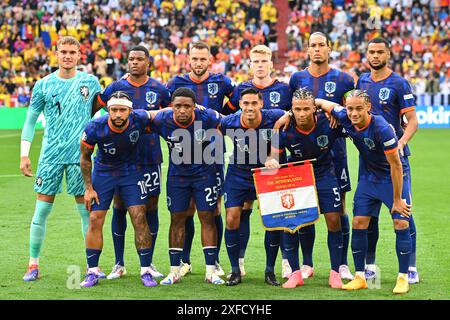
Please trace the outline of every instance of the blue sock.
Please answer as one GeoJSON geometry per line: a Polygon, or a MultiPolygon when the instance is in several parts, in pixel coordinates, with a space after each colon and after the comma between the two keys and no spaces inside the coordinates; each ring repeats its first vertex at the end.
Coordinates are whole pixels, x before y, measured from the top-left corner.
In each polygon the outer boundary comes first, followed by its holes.
{"type": "Polygon", "coordinates": [[[193,239],[195,231],[194,221],[193,216],[190,216],[186,218],[185,227],[185,238],[183,247],[182,260],[185,264],[186,263],[190,264],[190,256],[193,239]]]}
{"type": "Polygon", "coordinates": [[[280,249],[282,257],[282,259],[287,259],[287,255],[285,251],[285,242],[283,240],[283,236],[282,234],[286,232],[282,232],[280,236],[280,249]]]}
{"type": "Polygon", "coordinates": [[[347,214],[343,215],[345,216],[341,216],[341,227],[343,239],[342,257],[341,262],[342,265],[348,265],[348,252],[350,237],[350,229],[349,218],[347,214]]]}
{"type": "Polygon", "coordinates": [[[246,210],[242,210],[240,220],[239,230],[239,234],[240,246],[241,246],[239,254],[239,258],[244,258],[246,250],[250,235],[250,216],[252,212],[252,209],[248,209],[246,210]]]}
{"type": "Polygon", "coordinates": [[[366,259],[366,263],[369,264],[375,264],[376,252],[376,248],[379,236],[379,225],[378,218],[372,216],[368,227],[368,243],[366,259]]]}
{"type": "Polygon", "coordinates": [[[169,252],[170,262],[171,267],[176,267],[180,266],[181,262],[181,258],[183,253],[183,249],[181,248],[169,248],[169,252]]]}
{"type": "Polygon", "coordinates": [[[124,254],[125,238],[125,234],[127,227],[127,221],[126,217],[127,209],[118,209],[114,207],[113,210],[113,214],[112,218],[111,227],[114,249],[115,253],[116,263],[117,264],[124,266],[124,254]]]}
{"type": "Polygon", "coordinates": [[[408,269],[410,256],[411,252],[412,243],[411,239],[410,230],[411,229],[407,228],[402,230],[395,230],[396,236],[396,251],[398,259],[399,265],[399,273],[407,273],[408,269]]]}
{"type": "Polygon", "coordinates": [[[239,263],[239,254],[240,246],[239,239],[240,241],[239,233],[238,229],[234,230],[229,230],[227,227],[225,230],[225,241],[230,262],[232,271],[233,272],[239,273],[240,272],[239,263]]]}
{"type": "Polygon", "coordinates": [[[221,262],[220,261],[219,256],[221,245],[221,244],[223,237],[223,222],[222,217],[220,214],[219,216],[215,216],[215,222],[217,233],[217,248],[216,252],[217,252],[216,258],[215,258],[217,263],[221,262]]]}
{"type": "Polygon", "coordinates": [[[292,234],[291,234],[287,232],[283,232],[282,238],[282,242],[284,243],[284,251],[292,270],[292,272],[296,271],[300,269],[299,262],[299,256],[298,252],[299,246],[299,238],[298,233],[292,234]]]}
{"type": "Polygon", "coordinates": [[[156,210],[147,210],[146,214],[147,222],[149,226],[150,231],[152,240],[151,249],[152,249],[151,254],[151,259],[152,259],[156,241],[158,235],[159,227],[158,209],[154,209],[156,210]]]}
{"type": "Polygon", "coordinates": [[[203,247],[204,256],[205,258],[205,262],[206,266],[214,266],[217,254],[217,247],[209,246],[211,247],[203,247]]]}
{"type": "Polygon", "coordinates": [[[89,268],[93,268],[98,267],[100,255],[102,251],[103,250],[96,249],[92,249],[86,248],[86,252],[87,262],[89,268]]]}
{"type": "Polygon", "coordinates": [[[355,272],[364,272],[365,268],[365,259],[367,251],[368,241],[367,233],[368,233],[367,229],[352,229],[352,238],[351,245],[352,251],[355,267],[355,272]]]}
{"type": "Polygon", "coordinates": [[[150,266],[152,262],[153,250],[152,248],[144,248],[146,249],[141,249],[137,251],[139,256],[140,262],[140,266],[143,267],[148,267],[150,266]]]}
{"type": "Polygon", "coordinates": [[[329,251],[331,265],[331,269],[337,272],[339,272],[339,267],[341,263],[342,258],[343,240],[342,231],[333,232],[329,231],[328,232],[327,242],[329,251]]]}
{"type": "Polygon", "coordinates": [[[280,247],[281,237],[281,232],[283,231],[265,231],[265,242],[264,240],[266,255],[266,267],[265,272],[272,272],[273,274],[278,251],[280,247]]]}
{"type": "Polygon", "coordinates": [[[411,214],[409,222],[409,226],[411,238],[411,242],[412,246],[411,247],[411,251],[409,265],[411,267],[416,267],[416,228],[413,217],[411,214]]]}
{"type": "Polygon", "coordinates": [[[303,265],[307,265],[313,267],[313,249],[315,237],[315,226],[314,224],[301,228],[298,233],[299,234],[300,242],[301,247],[303,256],[303,265]]]}

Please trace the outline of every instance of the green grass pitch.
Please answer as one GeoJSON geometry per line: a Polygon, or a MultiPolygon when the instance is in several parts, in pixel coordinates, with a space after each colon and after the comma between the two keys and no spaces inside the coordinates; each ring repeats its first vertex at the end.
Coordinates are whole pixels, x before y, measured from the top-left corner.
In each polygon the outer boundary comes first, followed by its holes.
{"type": "MultiPolygon", "coordinates": [[[[317,224],[317,233],[314,255],[316,275],[305,281],[305,286],[292,290],[269,287],[263,282],[265,259],[263,240],[264,233],[256,207],[251,218],[251,236],[246,257],[246,274],[242,284],[236,287],[217,287],[204,282],[204,260],[201,248],[199,223],[196,217],[196,231],[192,252],[193,272],[179,284],[169,287],[144,288],[140,282],[138,257],[135,251],[132,226],[128,224],[125,257],[128,275],[122,279],[112,281],[104,280],[95,288],[69,289],[67,285],[71,268],[79,268],[82,277],[86,264],[80,222],[73,198],[64,193],[58,196],[47,226],[47,232],[41,258],[41,279],[33,283],[26,283],[21,280],[28,262],[28,247],[29,227],[35,204],[35,194],[33,190],[33,179],[21,176],[19,169],[19,131],[0,131],[0,192],[0,232],[1,236],[0,267],[0,299],[208,299],[394,299],[450,299],[450,207],[450,161],[450,130],[424,129],[418,131],[410,145],[413,155],[410,159],[412,167],[413,207],[418,232],[417,253],[418,268],[422,283],[412,286],[408,294],[395,297],[392,293],[398,268],[395,250],[395,236],[390,216],[384,207],[380,217],[380,239],[378,243],[377,262],[381,269],[381,289],[346,292],[328,288],[329,257],[326,242],[326,229],[323,217],[317,224]]],[[[160,229],[153,261],[163,273],[169,272],[168,241],[169,214],[165,202],[165,184],[159,203],[160,229]]],[[[114,263],[109,214],[104,229],[104,248],[99,265],[108,273],[114,263]]],[[[347,195],[347,210],[351,213],[353,193],[356,187],[358,154],[352,144],[348,141],[349,161],[353,191],[347,195]]],[[[37,132],[31,151],[32,167],[35,174],[42,136],[42,132],[37,132]]],[[[222,244],[221,263],[227,272],[230,268],[225,248],[222,244]]],[[[277,275],[281,277],[281,256],[276,266],[277,275]]],[[[353,271],[353,259],[349,253],[349,263],[353,271]]],[[[163,177],[167,172],[163,166],[163,177]]],[[[165,154],[167,150],[163,142],[165,154]]]]}

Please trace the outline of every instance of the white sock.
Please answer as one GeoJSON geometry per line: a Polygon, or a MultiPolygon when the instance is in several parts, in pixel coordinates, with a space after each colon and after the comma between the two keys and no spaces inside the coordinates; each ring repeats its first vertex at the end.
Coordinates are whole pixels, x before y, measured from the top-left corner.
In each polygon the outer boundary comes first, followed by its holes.
{"type": "Polygon", "coordinates": [[[178,266],[171,266],[170,268],[170,272],[172,273],[176,273],[174,274],[179,275],[180,267],[178,266]]]}
{"type": "Polygon", "coordinates": [[[210,274],[214,273],[215,267],[214,265],[206,265],[206,274],[210,274]]]}
{"type": "Polygon", "coordinates": [[[29,265],[39,265],[39,258],[32,258],[30,257],[29,261],[29,265]]]}
{"type": "Polygon", "coordinates": [[[361,271],[363,272],[359,271],[361,272],[355,272],[355,277],[358,276],[363,279],[365,280],[365,272],[361,271]]]}
{"type": "Polygon", "coordinates": [[[93,267],[95,268],[88,268],[88,273],[93,273],[98,274],[99,272],[99,268],[97,267],[93,267]]]}
{"type": "Polygon", "coordinates": [[[150,267],[142,267],[141,266],[140,271],[141,276],[146,273],[150,273],[150,267]]]}

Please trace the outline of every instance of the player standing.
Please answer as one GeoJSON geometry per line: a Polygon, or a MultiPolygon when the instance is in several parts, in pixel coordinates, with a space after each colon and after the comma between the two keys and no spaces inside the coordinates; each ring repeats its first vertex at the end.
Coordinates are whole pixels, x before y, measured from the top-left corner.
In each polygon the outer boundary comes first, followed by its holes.
{"type": "MultiPolygon", "coordinates": [[[[228,116],[221,121],[220,129],[224,135],[228,135],[233,140],[234,150],[228,166],[224,187],[225,195],[226,220],[225,241],[232,269],[227,283],[228,287],[240,284],[242,270],[239,264],[239,255],[245,243],[241,243],[240,230],[241,217],[244,207],[251,208],[256,197],[256,192],[251,169],[264,166],[266,159],[270,152],[270,143],[273,132],[273,127],[276,121],[286,113],[282,109],[263,109],[263,101],[262,94],[254,88],[246,88],[241,94],[239,105],[241,112],[228,116]]],[[[280,285],[275,276],[274,267],[281,240],[281,231],[266,231],[264,240],[266,256],[265,282],[270,285],[280,285]]]]}
{"type": "Polygon", "coordinates": [[[351,246],[355,265],[355,279],[341,287],[345,290],[357,290],[367,288],[364,270],[368,239],[368,227],[372,217],[379,217],[382,202],[389,208],[393,222],[396,235],[396,251],[399,264],[399,272],[396,285],[392,292],[399,294],[409,292],[409,286],[407,273],[409,260],[411,252],[411,237],[409,227],[409,220],[411,213],[411,202],[409,180],[409,168],[406,157],[400,155],[397,137],[393,127],[381,116],[370,114],[371,105],[369,96],[365,91],[355,90],[346,96],[346,109],[332,102],[321,99],[316,99],[316,105],[337,118],[359,151],[359,167],[358,184],[354,199],[351,246]]]}
{"type": "MultiPolygon", "coordinates": [[[[388,41],[382,38],[374,38],[368,42],[366,55],[370,68],[371,72],[362,74],[357,83],[357,88],[366,90],[371,99],[372,109],[372,113],[383,116],[387,122],[393,126],[397,135],[399,148],[400,152],[404,155],[408,166],[408,170],[410,170],[408,158],[411,154],[407,144],[412,138],[418,128],[418,121],[415,110],[415,103],[411,87],[407,80],[391,70],[387,64],[390,57],[390,47],[388,41]],[[406,119],[406,128],[402,127],[402,118],[406,119]]],[[[373,218],[370,223],[368,237],[368,250],[366,260],[366,276],[368,279],[376,277],[375,253],[379,234],[377,218],[373,218]]],[[[416,229],[413,217],[412,215],[409,222],[412,241],[412,251],[408,271],[408,280],[410,284],[419,283],[419,276],[416,266],[416,229]]],[[[411,190],[411,181],[408,182],[411,190]]]]}
{"type": "MultiPolygon", "coordinates": [[[[98,97],[95,103],[100,106],[105,106],[111,94],[117,91],[122,91],[128,94],[132,99],[134,110],[155,110],[168,107],[170,103],[170,95],[165,86],[156,80],[148,76],[150,59],[148,50],[142,46],[135,46],[128,52],[128,65],[129,75],[125,79],[121,79],[110,84],[98,97]]],[[[146,210],[147,221],[149,225],[152,238],[152,249],[154,250],[159,227],[158,210],[158,205],[159,195],[161,191],[160,183],[162,156],[159,135],[152,133],[141,135],[138,144],[138,150],[142,174],[142,178],[145,182],[149,197],[146,210]]],[[[127,225],[126,214],[126,209],[119,195],[114,196],[113,214],[111,228],[116,260],[112,272],[108,275],[108,279],[116,279],[126,274],[124,259],[125,233],[127,225]]],[[[156,267],[152,264],[150,271],[154,278],[160,278],[164,276],[157,271],[156,267]]]]}
{"type": "Polygon", "coordinates": [[[195,94],[190,88],[179,88],[173,92],[171,99],[172,110],[157,115],[150,124],[151,131],[157,133],[167,142],[170,153],[170,159],[167,180],[167,203],[171,216],[169,235],[169,252],[171,271],[160,283],[164,285],[173,285],[181,279],[180,269],[185,232],[186,219],[190,214],[189,210],[191,199],[193,197],[201,225],[202,243],[206,266],[205,281],[217,285],[225,284],[223,280],[216,274],[217,236],[214,218],[214,212],[217,206],[218,196],[216,173],[216,163],[213,158],[209,163],[204,160],[205,149],[212,149],[211,145],[216,145],[208,134],[210,128],[215,132],[221,118],[218,112],[210,109],[199,110],[195,107],[196,99],[195,94]]]}
{"type": "MultiPolygon", "coordinates": [[[[284,163],[285,155],[285,149],[289,150],[290,154],[288,161],[293,162],[317,158],[313,165],[320,211],[324,215],[328,230],[328,244],[331,266],[329,277],[329,285],[333,288],[342,288],[342,281],[339,272],[342,257],[343,239],[340,220],[341,204],[340,190],[331,152],[334,144],[338,138],[343,136],[342,127],[331,128],[328,119],[322,112],[317,113],[314,103],[314,97],[308,89],[303,88],[294,91],[292,105],[293,120],[285,131],[280,132],[279,146],[272,146],[272,153],[265,165],[269,168],[279,168],[280,157],[284,163]]],[[[293,234],[283,231],[283,239],[287,256],[293,271],[288,280],[282,287],[287,288],[294,288],[303,284],[303,279],[299,264],[299,258],[298,253],[300,236],[298,232],[293,234]]]]}
{"type": "Polygon", "coordinates": [[[21,154],[20,169],[25,176],[31,177],[32,173],[29,152],[35,129],[35,125],[39,115],[43,113],[46,120],[46,124],[34,187],[37,194],[35,210],[30,228],[30,255],[28,271],[23,277],[23,281],[35,281],[39,275],[39,258],[41,249],[45,236],[47,219],[51,212],[56,194],[61,193],[63,175],[66,174],[67,192],[75,197],[76,205],[81,218],[83,238],[86,236],[89,220],[89,212],[85,210],[83,197],[84,191],[83,181],[80,169],[80,143],[79,138],[85,126],[96,111],[91,105],[95,95],[102,89],[96,77],[77,70],[77,64],[81,57],[80,50],[80,43],[74,38],[69,36],[58,39],[56,53],[58,61],[59,69],[44,78],[37,81],[32,92],[32,97],[23,129],[21,139],[21,154]]]}
{"type": "MultiPolygon", "coordinates": [[[[326,34],[319,32],[315,32],[309,37],[308,44],[308,53],[310,60],[309,66],[304,70],[295,73],[291,76],[290,83],[291,90],[296,90],[304,87],[310,90],[314,97],[325,99],[339,104],[343,104],[345,94],[354,89],[354,81],[352,77],[346,73],[333,68],[329,64],[329,58],[331,51],[331,41],[326,34]]],[[[340,188],[340,194],[342,203],[341,220],[341,224],[343,236],[343,241],[342,260],[339,268],[339,272],[342,278],[352,280],[353,276],[350,272],[347,259],[350,234],[350,229],[348,216],[345,207],[345,194],[351,190],[350,185],[350,179],[347,162],[347,155],[345,138],[341,137],[333,145],[332,149],[333,161],[340,188]]],[[[315,224],[299,229],[300,240],[303,256],[302,274],[305,279],[313,276],[314,272],[313,263],[313,249],[315,238],[315,224]]]]}
{"type": "MultiPolygon", "coordinates": [[[[222,74],[213,74],[209,72],[212,58],[210,48],[206,43],[200,41],[192,44],[189,50],[189,63],[191,71],[187,74],[175,76],[168,84],[168,89],[172,93],[178,88],[184,87],[192,89],[195,93],[197,103],[207,108],[215,110],[223,115],[234,111],[228,109],[224,103],[225,97],[230,97],[233,91],[234,87],[231,79],[222,74]]],[[[221,214],[224,174],[224,168],[223,164],[217,164],[217,179],[219,196],[218,203],[214,218],[217,231],[217,245],[216,274],[223,277],[224,273],[220,265],[219,255],[223,236],[223,222],[221,214]]],[[[184,276],[193,270],[190,260],[190,254],[195,230],[193,216],[195,212],[195,207],[192,202],[189,211],[189,215],[186,220],[185,241],[183,248],[183,254],[180,275],[184,276]]]]}
{"type": "MultiPolygon", "coordinates": [[[[241,83],[236,87],[228,103],[228,107],[232,110],[238,110],[241,94],[245,89],[252,88],[262,93],[263,109],[275,109],[290,110],[292,101],[292,92],[289,85],[271,77],[271,72],[273,67],[272,56],[272,50],[264,45],[257,45],[250,50],[250,69],[253,76],[252,80],[241,83]]],[[[239,229],[240,244],[241,250],[239,254],[239,263],[242,277],[246,274],[244,262],[245,253],[250,235],[250,217],[253,207],[249,207],[245,204],[242,211],[239,229]]],[[[289,264],[282,249],[283,260],[282,258],[282,277],[286,279],[291,272],[289,264]]]]}
{"type": "Polygon", "coordinates": [[[86,287],[92,287],[98,283],[99,276],[98,263],[103,247],[103,227],[106,215],[115,192],[120,195],[130,215],[135,232],[135,244],[140,259],[141,269],[141,279],[145,287],[152,287],[157,285],[150,272],[153,248],[151,244],[152,239],[146,217],[146,207],[148,191],[140,171],[138,152],[138,142],[142,134],[147,130],[152,115],[145,110],[133,111],[133,105],[129,96],[121,91],[117,91],[111,95],[107,105],[109,114],[92,121],[87,125],[82,135],[80,160],[85,188],[84,202],[86,207],[90,212],[89,228],[86,237],[86,253],[88,268],[85,280],[79,285],[86,287]],[[91,158],[96,144],[98,147],[93,172],[91,158]]]}

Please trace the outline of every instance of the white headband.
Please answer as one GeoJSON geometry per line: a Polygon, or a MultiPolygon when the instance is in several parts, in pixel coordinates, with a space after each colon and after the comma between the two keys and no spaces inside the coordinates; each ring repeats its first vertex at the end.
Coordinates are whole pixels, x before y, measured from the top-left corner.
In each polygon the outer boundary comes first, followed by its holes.
{"type": "Polygon", "coordinates": [[[119,105],[129,107],[130,109],[134,108],[132,106],[132,102],[126,99],[118,98],[110,98],[112,99],[108,100],[107,105],[108,108],[113,105],[119,105]]]}

